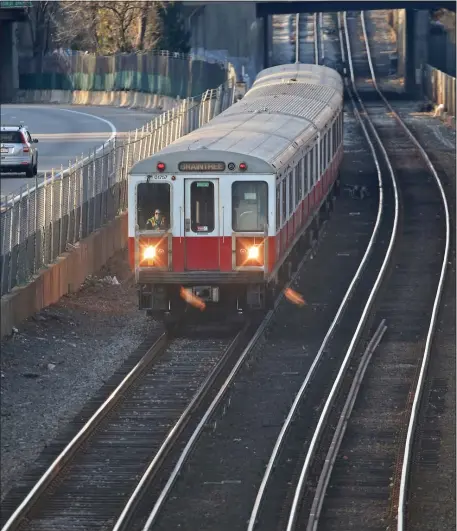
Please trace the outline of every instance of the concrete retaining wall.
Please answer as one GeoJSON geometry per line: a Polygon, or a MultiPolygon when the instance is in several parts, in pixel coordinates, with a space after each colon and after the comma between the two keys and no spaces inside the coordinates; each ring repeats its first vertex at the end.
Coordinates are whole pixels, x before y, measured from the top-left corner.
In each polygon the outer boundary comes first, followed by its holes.
{"type": "Polygon", "coordinates": [[[78,291],[83,283],[87,276],[95,274],[116,252],[126,247],[128,234],[127,225],[127,213],[120,216],[106,226],[79,242],[75,249],[60,256],[54,264],[40,272],[34,280],[24,286],[14,288],[11,293],[4,295],[1,299],[1,337],[12,333],[14,327],[18,327],[23,321],[42,309],[58,301],[64,295],[78,291]]]}
{"type": "Polygon", "coordinates": [[[75,91],[53,90],[22,90],[17,93],[15,100],[16,103],[47,103],[79,105],[88,105],[101,106],[106,105],[122,107],[153,109],[157,109],[165,111],[169,110],[176,106],[177,100],[171,97],[132,91],[114,91],[110,92],[98,91],[75,91]]]}

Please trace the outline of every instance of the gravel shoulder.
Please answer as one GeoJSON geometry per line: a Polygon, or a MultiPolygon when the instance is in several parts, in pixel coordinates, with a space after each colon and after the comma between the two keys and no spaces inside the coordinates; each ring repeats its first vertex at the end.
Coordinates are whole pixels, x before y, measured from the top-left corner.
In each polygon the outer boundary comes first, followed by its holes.
{"type": "Polygon", "coordinates": [[[88,280],[78,293],[62,298],[60,302],[40,312],[26,321],[12,337],[4,339],[1,343],[1,494],[2,500],[40,454],[83,406],[135,350],[157,324],[147,319],[143,312],[138,311],[133,278],[129,270],[126,251],[116,254],[96,276],[88,280]],[[109,276],[115,276],[119,285],[99,280],[109,276]]]}

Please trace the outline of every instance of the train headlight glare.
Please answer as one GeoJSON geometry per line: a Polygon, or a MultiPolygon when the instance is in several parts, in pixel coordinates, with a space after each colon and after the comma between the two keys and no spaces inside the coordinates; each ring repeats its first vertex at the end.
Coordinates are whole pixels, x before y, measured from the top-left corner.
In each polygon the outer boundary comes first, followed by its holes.
{"type": "Polygon", "coordinates": [[[152,259],[155,258],[156,254],[156,248],[153,246],[149,246],[145,248],[143,252],[143,259],[146,260],[152,259]]]}
{"type": "Polygon", "coordinates": [[[255,260],[257,260],[259,257],[259,250],[258,246],[251,246],[248,250],[248,259],[255,260]]]}

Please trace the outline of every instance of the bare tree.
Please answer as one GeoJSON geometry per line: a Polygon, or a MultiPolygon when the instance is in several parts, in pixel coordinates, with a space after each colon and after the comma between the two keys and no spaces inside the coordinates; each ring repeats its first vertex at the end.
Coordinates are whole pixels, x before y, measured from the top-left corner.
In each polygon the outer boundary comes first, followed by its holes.
{"type": "Polygon", "coordinates": [[[100,52],[98,30],[99,14],[97,2],[87,2],[76,0],[70,1],[60,2],[60,9],[58,13],[59,22],[57,25],[56,36],[60,45],[66,47],[74,47],[94,52],[100,52]]]}
{"type": "Polygon", "coordinates": [[[38,2],[34,2],[31,9],[29,10],[27,23],[28,23],[34,58],[39,60],[41,65],[41,59],[49,50],[53,32],[54,32],[54,16],[57,6],[55,2],[49,1],[40,1],[38,2]]]}

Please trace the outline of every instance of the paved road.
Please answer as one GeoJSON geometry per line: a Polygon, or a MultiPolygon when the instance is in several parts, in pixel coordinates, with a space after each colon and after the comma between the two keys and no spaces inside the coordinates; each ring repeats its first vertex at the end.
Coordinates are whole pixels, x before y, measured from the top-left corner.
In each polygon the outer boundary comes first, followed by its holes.
{"type": "MultiPolygon", "coordinates": [[[[1,124],[15,124],[22,121],[28,126],[33,137],[38,138],[39,160],[39,182],[41,182],[45,171],[49,173],[52,168],[60,169],[61,165],[67,167],[70,159],[73,163],[77,156],[86,155],[89,151],[99,147],[114,134],[120,135],[140,127],[155,117],[160,112],[140,110],[132,110],[105,106],[101,107],[61,105],[2,105],[1,124]]],[[[0,184],[2,196],[15,192],[28,183],[33,186],[36,179],[28,179],[22,174],[2,174],[0,184]]]]}

